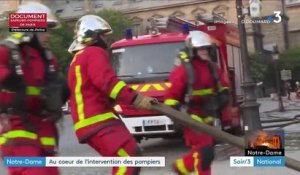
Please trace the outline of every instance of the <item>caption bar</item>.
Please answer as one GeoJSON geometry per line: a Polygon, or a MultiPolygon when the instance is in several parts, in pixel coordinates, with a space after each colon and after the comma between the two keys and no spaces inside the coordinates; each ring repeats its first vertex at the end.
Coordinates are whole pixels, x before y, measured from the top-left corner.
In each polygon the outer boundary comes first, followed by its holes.
{"type": "Polygon", "coordinates": [[[165,167],[165,157],[4,157],[4,166],[9,167],[118,167],[122,166],[131,167],[165,167]]]}
{"type": "Polygon", "coordinates": [[[256,149],[245,149],[245,156],[285,156],[285,154],[284,149],[266,149],[262,150],[256,149]]]}
{"type": "Polygon", "coordinates": [[[9,31],[12,32],[46,32],[47,30],[47,14],[45,13],[10,13],[9,16],[9,31]]]}
{"type": "Polygon", "coordinates": [[[283,156],[259,156],[255,157],[245,156],[242,156],[238,157],[230,157],[230,167],[280,167],[285,166],[285,157],[283,156]]]}

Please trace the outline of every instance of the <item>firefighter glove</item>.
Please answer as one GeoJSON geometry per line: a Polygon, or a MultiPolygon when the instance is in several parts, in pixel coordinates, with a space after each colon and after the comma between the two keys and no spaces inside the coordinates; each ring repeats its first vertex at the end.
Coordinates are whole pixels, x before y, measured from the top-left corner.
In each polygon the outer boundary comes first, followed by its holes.
{"type": "Polygon", "coordinates": [[[145,109],[150,110],[152,108],[152,104],[155,103],[157,103],[157,99],[151,97],[139,95],[138,94],[135,100],[134,99],[134,104],[136,108],[141,109],[145,109]]]}

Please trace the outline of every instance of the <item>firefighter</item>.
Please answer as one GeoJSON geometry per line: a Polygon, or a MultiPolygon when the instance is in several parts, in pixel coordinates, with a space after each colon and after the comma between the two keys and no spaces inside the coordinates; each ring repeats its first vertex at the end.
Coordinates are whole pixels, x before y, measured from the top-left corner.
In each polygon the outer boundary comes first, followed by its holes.
{"type": "Polygon", "coordinates": [[[296,84],[296,97],[299,98],[300,98],[300,83],[298,81],[294,84],[296,84]]]}
{"type": "MultiPolygon", "coordinates": [[[[213,125],[219,116],[219,109],[227,103],[228,99],[228,93],[227,88],[223,86],[225,81],[222,80],[220,72],[216,64],[211,61],[210,54],[214,49],[213,44],[209,36],[199,31],[191,31],[185,40],[186,48],[180,51],[179,58],[182,64],[178,64],[178,59],[176,68],[171,72],[169,80],[170,80],[171,86],[166,93],[164,103],[178,109],[179,108],[190,114],[190,115],[194,120],[208,124],[213,125]]],[[[186,145],[191,147],[191,151],[180,159],[176,160],[173,165],[174,171],[179,174],[186,175],[193,171],[195,175],[211,175],[211,165],[214,155],[213,145],[214,147],[214,141],[212,137],[206,134],[194,130],[188,127],[184,127],[184,136],[186,145]]]]}
{"type": "MultiPolygon", "coordinates": [[[[87,143],[100,154],[103,156],[116,156],[125,157],[142,155],[136,141],[126,128],[124,124],[119,120],[113,112],[114,101],[129,104],[134,104],[137,108],[144,109],[151,109],[151,103],[154,99],[140,95],[127,86],[125,82],[118,80],[110,65],[105,38],[113,32],[109,24],[103,19],[94,15],[87,15],[80,18],[75,25],[75,39],[69,48],[69,52],[76,53],[69,68],[69,77],[68,82],[71,93],[70,101],[71,111],[75,131],[80,143],[87,143]]],[[[111,174],[134,175],[139,174],[139,168],[133,167],[114,167],[111,174]]]]}
{"type": "Polygon", "coordinates": [[[285,92],[286,90],[288,100],[291,100],[291,92],[292,90],[290,82],[285,82],[284,84],[285,92]]]}
{"type": "MultiPolygon", "coordinates": [[[[26,32],[16,32],[10,33],[6,39],[0,45],[0,117],[0,135],[1,157],[10,156],[56,156],[58,134],[57,129],[55,124],[61,116],[61,105],[68,99],[67,84],[63,85],[63,83],[59,77],[58,67],[58,63],[55,57],[47,48],[51,28],[59,27],[59,22],[51,12],[49,8],[42,4],[38,3],[30,3],[19,6],[17,13],[47,13],[47,32],[34,33],[26,32]],[[61,95],[66,94],[64,97],[61,95]]],[[[8,173],[12,175],[59,175],[58,167],[8,167],[8,173]]]]}

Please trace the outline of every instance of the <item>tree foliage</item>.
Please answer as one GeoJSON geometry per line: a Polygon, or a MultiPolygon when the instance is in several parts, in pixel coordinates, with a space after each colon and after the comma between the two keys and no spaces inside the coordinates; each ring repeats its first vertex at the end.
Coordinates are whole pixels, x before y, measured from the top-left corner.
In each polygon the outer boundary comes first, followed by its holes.
{"type": "MultiPolygon", "coordinates": [[[[61,28],[52,30],[51,32],[52,34],[50,40],[49,48],[55,55],[58,58],[62,72],[66,75],[68,70],[68,68],[73,56],[72,54],[68,53],[68,49],[73,40],[74,34],[74,24],[66,24],[65,22],[61,22],[61,28]]],[[[105,9],[93,14],[101,17],[109,23],[113,30],[113,34],[108,37],[108,45],[112,44],[113,42],[125,37],[124,36],[124,32],[127,28],[131,26],[132,24],[129,18],[124,15],[120,11],[112,9],[105,9]]],[[[0,39],[4,39],[8,33],[7,21],[2,26],[4,27],[0,29],[0,39]]]]}
{"type": "MultiPolygon", "coordinates": [[[[69,53],[67,51],[69,47],[73,40],[74,32],[74,24],[72,25],[68,25],[64,23],[63,22],[61,28],[53,30],[52,33],[50,43],[50,48],[53,53],[58,57],[63,73],[66,75],[68,68],[73,56],[69,53]]],[[[131,23],[129,19],[126,17],[119,11],[111,9],[105,9],[93,14],[99,16],[106,20],[109,23],[113,30],[113,34],[108,38],[108,45],[109,45],[113,42],[122,38],[124,38],[124,32],[127,27],[130,27],[131,23]]]]}
{"type": "Polygon", "coordinates": [[[279,59],[277,63],[278,66],[278,70],[275,70],[273,62],[270,62],[270,64],[263,64],[262,60],[260,55],[256,53],[250,55],[250,69],[255,80],[256,81],[263,81],[266,86],[269,87],[275,87],[276,85],[276,71],[279,71],[284,69],[287,70],[291,70],[292,72],[292,82],[299,81],[300,81],[300,47],[296,47],[286,50],[279,55],[279,59]]]}
{"type": "Polygon", "coordinates": [[[250,70],[252,74],[253,78],[256,82],[259,82],[264,80],[264,77],[267,71],[267,65],[262,62],[262,59],[260,54],[256,53],[253,53],[249,55],[249,58],[250,70]]]}
{"type": "Polygon", "coordinates": [[[52,32],[50,41],[49,48],[55,55],[58,58],[62,72],[63,72],[65,76],[67,73],[68,68],[73,56],[67,51],[69,47],[73,40],[73,34],[74,36],[73,28],[64,23],[62,23],[61,28],[57,29],[53,29],[52,32]]]}
{"type": "Polygon", "coordinates": [[[7,37],[9,31],[8,26],[8,22],[6,21],[1,22],[0,20],[0,40],[6,39],[4,38],[7,37]]]}
{"type": "Polygon", "coordinates": [[[280,54],[279,58],[278,63],[280,70],[284,69],[288,69],[292,71],[292,76],[293,80],[298,81],[300,81],[300,47],[295,47],[287,50],[280,54]]]}
{"type": "Polygon", "coordinates": [[[104,9],[96,13],[93,13],[98,16],[99,16],[105,20],[109,23],[113,30],[113,33],[109,36],[108,41],[108,43],[109,45],[118,40],[124,38],[125,29],[132,26],[132,23],[128,17],[126,16],[120,11],[113,9],[104,9]]]}

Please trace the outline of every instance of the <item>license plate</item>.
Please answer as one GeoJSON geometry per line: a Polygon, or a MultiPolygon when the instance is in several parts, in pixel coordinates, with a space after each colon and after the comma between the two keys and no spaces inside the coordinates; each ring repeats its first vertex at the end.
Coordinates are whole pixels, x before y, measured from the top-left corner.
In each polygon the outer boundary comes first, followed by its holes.
{"type": "Polygon", "coordinates": [[[165,125],[165,121],[160,119],[146,119],[148,120],[143,120],[143,125],[146,126],[152,126],[161,125],[165,125]]]}

